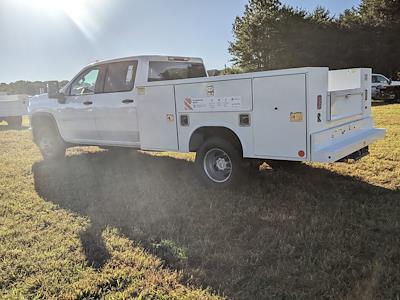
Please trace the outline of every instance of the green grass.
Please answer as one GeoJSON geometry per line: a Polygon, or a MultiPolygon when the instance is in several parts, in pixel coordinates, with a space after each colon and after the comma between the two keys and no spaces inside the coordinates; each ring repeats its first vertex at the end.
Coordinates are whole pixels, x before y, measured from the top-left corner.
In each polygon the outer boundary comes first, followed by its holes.
{"type": "Polygon", "coordinates": [[[399,299],[400,293],[400,105],[381,105],[373,108],[377,125],[388,129],[388,138],[371,146],[371,155],[353,164],[303,165],[290,170],[272,170],[265,167],[243,186],[229,191],[214,191],[203,188],[194,175],[192,155],[103,151],[95,147],[70,149],[66,160],[55,163],[44,162],[30,139],[30,131],[8,131],[0,124],[0,234],[0,286],[2,298],[29,298],[92,299],[96,298],[181,299],[214,299],[213,293],[236,299],[399,299]]]}

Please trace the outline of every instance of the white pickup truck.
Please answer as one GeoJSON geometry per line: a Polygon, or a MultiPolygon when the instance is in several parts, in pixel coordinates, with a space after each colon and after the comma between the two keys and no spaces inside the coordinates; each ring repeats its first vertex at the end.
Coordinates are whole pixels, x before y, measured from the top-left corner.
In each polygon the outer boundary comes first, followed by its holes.
{"type": "Polygon", "coordinates": [[[5,93],[0,93],[0,122],[6,121],[9,127],[18,129],[22,127],[22,117],[28,114],[27,109],[28,99],[28,95],[8,95],[5,93]]]}
{"type": "Polygon", "coordinates": [[[389,101],[396,100],[396,99],[400,100],[400,82],[398,81],[393,81],[390,79],[381,74],[372,74],[372,89],[371,91],[372,99],[381,100],[385,100],[389,101]]]}
{"type": "Polygon", "coordinates": [[[368,145],[385,136],[385,130],[374,128],[371,112],[371,69],[355,69],[331,71],[326,68],[302,68],[214,77],[208,77],[202,60],[198,58],[155,56],[141,56],[98,62],[87,66],[61,90],[49,81],[49,93],[30,98],[29,108],[33,136],[45,159],[64,157],[66,148],[76,145],[90,145],[128,147],[151,151],[197,152],[195,165],[205,182],[211,185],[224,186],[238,183],[246,165],[255,165],[247,162],[279,161],[312,162],[330,163],[349,158],[357,159],[368,154],[368,145]]]}

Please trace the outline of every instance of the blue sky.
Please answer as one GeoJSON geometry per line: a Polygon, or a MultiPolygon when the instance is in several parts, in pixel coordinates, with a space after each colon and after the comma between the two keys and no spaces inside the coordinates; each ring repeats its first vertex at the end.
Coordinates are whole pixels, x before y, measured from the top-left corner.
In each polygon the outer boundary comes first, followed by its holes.
{"type": "MultiPolygon", "coordinates": [[[[38,80],[69,79],[88,63],[101,59],[144,54],[163,54],[204,57],[208,69],[220,68],[229,63],[228,42],[232,40],[232,24],[236,16],[242,14],[247,0],[38,0],[0,0],[0,82],[9,82],[19,80],[38,80]]],[[[358,5],[359,0],[298,0],[283,0],[284,3],[310,10],[319,5],[326,7],[334,14],[338,14],[346,8],[358,5]]]]}

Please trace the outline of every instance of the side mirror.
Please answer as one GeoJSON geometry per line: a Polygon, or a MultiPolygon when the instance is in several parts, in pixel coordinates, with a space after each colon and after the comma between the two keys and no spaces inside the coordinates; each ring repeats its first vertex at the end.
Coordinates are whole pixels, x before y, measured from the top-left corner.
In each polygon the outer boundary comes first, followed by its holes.
{"type": "Polygon", "coordinates": [[[58,90],[60,90],[59,86],[58,81],[48,81],[47,84],[48,99],[59,99],[57,100],[61,103],[65,103],[65,95],[58,90]]]}
{"type": "Polygon", "coordinates": [[[389,79],[388,82],[389,85],[393,84],[392,83],[392,79],[389,79]]]}
{"type": "Polygon", "coordinates": [[[58,81],[48,81],[47,84],[47,89],[48,97],[51,99],[58,99],[60,93],[59,90],[59,86],[58,81]]]}

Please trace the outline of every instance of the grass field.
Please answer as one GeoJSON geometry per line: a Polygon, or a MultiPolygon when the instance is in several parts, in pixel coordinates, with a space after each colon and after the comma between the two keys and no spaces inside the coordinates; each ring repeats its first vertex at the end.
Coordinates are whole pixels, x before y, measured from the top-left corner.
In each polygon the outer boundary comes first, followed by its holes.
{"type": "Polygon", "coordinates": [[[136,152],[102,151],[95,147],[70,149],[67,159],[56,163],[44,162],[30,139],[29,130],[13,131],[0,124],[0,298],[21,299],[100,299],[216,299],[220,297],[239,299],[400,299],[400,104],[373,107],[377,125],[388,129],[388,138],[371,146],[371,155],[354,164],[302,165],[290,170],[273,170],[265,167],[245,185],[229,191],[204,190],[193,173],[192,155],[150,154],[136,152]]]}

